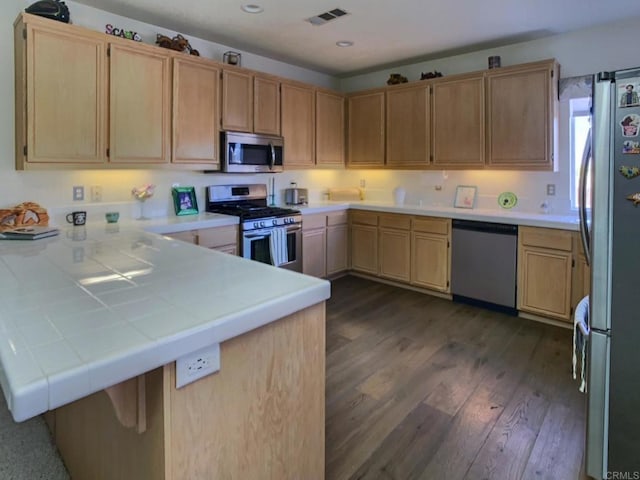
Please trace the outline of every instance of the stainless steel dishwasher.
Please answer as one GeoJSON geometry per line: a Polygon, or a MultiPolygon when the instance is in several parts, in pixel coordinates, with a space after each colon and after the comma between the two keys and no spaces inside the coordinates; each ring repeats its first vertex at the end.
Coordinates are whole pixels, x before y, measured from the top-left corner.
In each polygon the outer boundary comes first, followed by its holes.
{"type": "Polygon", "coordinates": [[[452,248],[451,289],[454,301],[470,303],[506,312],[512,314],[516,314],[516,285],[517,239],[518,227],[514,225],[453,219],[452,224],[452,248]]]}

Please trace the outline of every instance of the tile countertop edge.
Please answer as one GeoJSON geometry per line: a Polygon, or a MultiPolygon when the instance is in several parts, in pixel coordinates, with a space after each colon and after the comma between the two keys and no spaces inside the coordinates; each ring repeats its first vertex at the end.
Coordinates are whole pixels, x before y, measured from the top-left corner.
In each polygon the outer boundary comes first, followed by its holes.
{"type": "Polygon", "coordinates": [[[330,297],[330,282],[319,280],[317,284],[273,300],[250,307],[242,311],[221,317],[199,326],[191,328],[166,338],[143,345],[135,349],[119,353],[98,361],[85,363],[89,383],[81,386],[76,381],[57,385],[69,377],[68,371],[48,376],[38,384],[37,391],[30,384],[23,388],[25,394],[30,394],[32,400],[26,405],[21,405],[19,410],[11,409],[15,421],[22,421],[95,393],[103,389],[152,370],[214,343],[220,343],[238,336],[326,300],[330,297]],[[44,395],[47,399],[47,405],[35,399],[44,395]],[[52,387],[56,384],[55,393],[52,387]]]}
{"type": "Polygon", "coordinates": [[[397,205],[381,202],[365,201],[358,202],[348,202],[332,203],[332,202],[312,204],[299,208],[303,215],[308,214],[323,213],[348,209],[363,210],[391,213],[418,215],[458,219],[482,221],[548,228],[578,231],[579,227],[577,215],[559,215],[507,210],[462,209],[458,208],[410,205],[397,205]]]}
{"type": "Polygon", "coordinates": [[[136,221],[132,222],[148,233],[154,233],[162,235],[206,228],[212,228],[235,225],[239,225],[239,218],[235,216],[207,213],[202,213],[196,216],[184,216],[161,218],[153,218],[148,220],[136,221]]]}

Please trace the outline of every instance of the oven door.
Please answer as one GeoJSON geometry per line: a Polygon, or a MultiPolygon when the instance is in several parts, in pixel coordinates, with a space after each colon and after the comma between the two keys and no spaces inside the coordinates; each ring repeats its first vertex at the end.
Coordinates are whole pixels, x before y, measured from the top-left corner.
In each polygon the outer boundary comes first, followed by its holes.
{"type": "Polygon", "coordinates": [[[283,139],[279,137],[230,132],[222,132],[222,170],[226,172],[241,173],[269,172],[273,173],[283,171],[283,139]]]}
{"type": "MultiPolygon", "coordinates": [[[[244,232],[242,244],[242,257],[272,265],[274,264],[271,253],[270,239],[273,229],[263,229],[244,232]]],[[[301,225],[292,225],[287,227],[286,244],[287,259],[279,267],[302,273],[301,242],[301,225]]]]}

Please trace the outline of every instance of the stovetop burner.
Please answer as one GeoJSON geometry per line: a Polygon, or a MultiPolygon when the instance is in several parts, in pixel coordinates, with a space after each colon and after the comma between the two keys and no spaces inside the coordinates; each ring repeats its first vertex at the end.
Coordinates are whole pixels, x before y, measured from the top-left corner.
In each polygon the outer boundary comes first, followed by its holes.
{"type": "Polygon", "coordinates": [[[216,213],[239,216],[242,221],[267,218],[275,218],[300,214],[301,211],[287,208],[273,207],[254,204],[240,203],[237,204],[227,203],[217,205],[213,204],[208,206],[207,211],[214,213],[216,213]]]}

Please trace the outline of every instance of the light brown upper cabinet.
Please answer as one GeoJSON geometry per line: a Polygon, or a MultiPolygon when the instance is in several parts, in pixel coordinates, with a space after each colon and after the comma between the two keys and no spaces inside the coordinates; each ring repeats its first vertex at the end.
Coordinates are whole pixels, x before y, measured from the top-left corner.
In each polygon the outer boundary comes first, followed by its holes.
{"type": "Polygon", "coordinates": [[[432,103],[433,107],[433,166],[441,168],[483,168],[485,161],[485,116],[484,77],[481,73],[470,76],[451,80],[445,78],[434,82],[432,103]]]}
{"type": "Polygon", "coordinates": [[[110,44],[110,163],[138,164],[153,163],[168,163],[170,156],[170,101],[171,93],[170,56],[156,48],[143,45],[129,46],[110,44]]]}
{"type": "Polygon", "coordinates": [[[315,93],[312,88],[303,85],[283,82],[281,86],[281,114],[282,118],[281,131],[284,138],[284,163],[285,169],[289,167],[313,167],[315,163],[315,93]]]}
{"type": "Polygon", "coordinates": [[[429,86],[423,83],[409,87],[399,86],[388,89],[386,93],[386,166],[399,168],[406,167],[414,168],[428,166],[430,159],[430,103],[429,86]]]}
{"type": "Polygon", "coordinates": [[[558,64],[551,60],[505,69],[494,69],[486,71],[487,87],[487,167],[516,168],[531,170],[549,170],[553,168],[555,137],[554,133],[557,97],[558,64]]]}
{"type": "Polygon", "coordinates": [[[348,148],[347,165],[351,167],[376,167],[383,166],[385,162],[385,90],[350,95],[348,99],[348,148]]]}
{"type": "Polygon", "coordinates": [[[85,38],[77,35],[64,24],[24,14],[15,25],[15,39],[16,83],[15,87],[16,115],[15,131],[16,137],[16,169],[26,169],[33,166],[59,165],[64,164],[79,167],[103,164],[106,160],[106,42],[96,38],[85,38]]]}
{"type": "Polygon", "coordinates": [[[224,67],[222,78],[222,120],[221,125],[223,130],[276,135],[280,135],[280,83],[277,78],[258,74],[238,68],[224,67]]]}
{"type": "Polygon", "coordinates": [[[254,78],[254,85],[253,110],[254,114],[253,131],[257,133],[275,135],[280,135],[280,82],[276,79],[264,76],[255,75],[254,78]]]}
{"type": "Polygon", "coordinates": [[[345,101],[343,96],[335,93],[318,90],[316,92],[316,165],[339,166],[344,166],[345,133],[344,130],[344,116],[345,112],[344,105],[345,101]]]}
{"type": "Polygon", "coordinates": [[[172,162],[177,163],[183,163],[206,164],[208,168],[216,169],[219,165],[219,120],[220,116],[219,97],[220,69],[205,63],[184,58],[173,58],[173,123],[172,162]]]}
{"type": "Polygon", "coordinates": [[[253,76],[251,73],[238,70],[233,70],[225,68],[222,75],[222,120],[221,124],[223,130],[249,132],[253,132],[253,76]]]}

